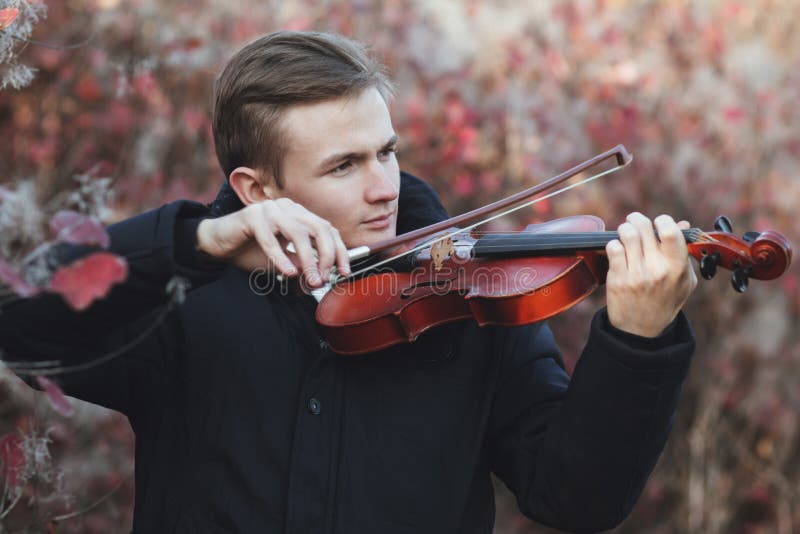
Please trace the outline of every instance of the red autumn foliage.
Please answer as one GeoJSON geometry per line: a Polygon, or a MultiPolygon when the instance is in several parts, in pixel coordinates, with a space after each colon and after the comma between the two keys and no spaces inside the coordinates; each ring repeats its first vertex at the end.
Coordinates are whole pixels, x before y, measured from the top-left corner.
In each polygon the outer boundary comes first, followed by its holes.
{"type": "Polygon", "coordinates": [[[106,249],[109,246],[110,240],[109,236],[101,222],[96,218],[72,211],[63,210],[56,213],[50,220],[50,228],[54,235],[56,240],[75,244],[90,245],[96,245],[106,249]]]}
{"type": "Polygon", "coordinates": [[[20,484],[21,480],[20,474],[24,468],[25,464],[25,455],[22,447],[23,441],[22,437],[16,433],[11,433],[3,436],[0,440],[0,463],[2,466],[0,469],[0,476],[6,488],[15,488],[20,484]]]}
{"type": "Polygon", "coordinates": [[[19,10],[15,8],[5,8],[0,10],[0,31],[10,26],[17,18],[19,14],[19,10]]]}
{"type": "Polygon", "coordinates": [[[121,257],[105,252],[99,252],[88,255],[68,266],[60,268],[53,276],[50,281],[49,290],[61,295],[72,308],[79,311],[87,308],[93,301],[106,295],[113,284],[123,281],[127,275],[127,264],[121,257]]]}

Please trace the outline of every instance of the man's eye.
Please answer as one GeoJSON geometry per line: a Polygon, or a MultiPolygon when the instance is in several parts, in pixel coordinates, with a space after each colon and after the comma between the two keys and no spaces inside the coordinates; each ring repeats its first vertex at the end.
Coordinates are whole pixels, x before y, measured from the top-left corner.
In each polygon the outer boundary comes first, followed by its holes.
{"type": "Polygon", "coordinates": [[[384,150],[379,153],[379,156],[383,158],[387,158],[396,152],[397,148],[395,145],[384,150]]]}
{"type": "Polygon", "coordinates": [[[334,176],[341,176],[345,175],[352,165],[352,162],[348,161],[336,167],[329,172],[334,176]]]}

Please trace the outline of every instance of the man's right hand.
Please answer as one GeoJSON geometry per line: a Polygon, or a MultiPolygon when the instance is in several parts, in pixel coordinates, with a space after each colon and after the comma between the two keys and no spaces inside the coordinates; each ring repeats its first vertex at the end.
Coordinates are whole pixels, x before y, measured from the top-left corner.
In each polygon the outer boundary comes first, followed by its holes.
{"type": "Polygon", "coordinates": [[[238,211],[219,218],[202,220],[197,230],[197,249],[214,258],[228,261],[245,270],[260,268],[278,271],[289,278],[301,274],[307,284],[313,287],[321,286],[334,264],[342,275],[348,275],[350,271],[347,249],[338,232],[329,222],[319,217],[286,197],[249,205],[238,211]],[[295,253],[286,252],[287,243],[292,243],[295,253]]]}

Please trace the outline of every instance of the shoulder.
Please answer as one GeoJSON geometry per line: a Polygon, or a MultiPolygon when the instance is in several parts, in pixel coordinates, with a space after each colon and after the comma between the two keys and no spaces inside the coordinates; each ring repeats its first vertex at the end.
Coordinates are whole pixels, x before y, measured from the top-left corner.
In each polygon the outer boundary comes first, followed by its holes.
{"type": "Polygon", "coordinates": [[[436,191],[426,182],[407,172],[401,172],[401,177],[398,214],[397,231],[400,234],[447,219],[448,215],[436,191]]]}

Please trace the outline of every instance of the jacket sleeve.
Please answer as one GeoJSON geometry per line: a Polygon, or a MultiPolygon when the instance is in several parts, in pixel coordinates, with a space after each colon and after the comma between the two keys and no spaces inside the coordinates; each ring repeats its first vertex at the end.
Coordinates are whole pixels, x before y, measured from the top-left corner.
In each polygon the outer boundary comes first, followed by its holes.
{"type": "Polygon", "coordinates": [[[666,442],[673,420],[680,390],[694,347],[694,337],[682,312],[664,334],[652,340],[620,332],[609,324],[604,309],[595,315],[586,346],[570,380],[560,363],[560,356],[549,327],[541,324],[507,330],[497,391],[490,421],[490,453],[493,470],[516,495],[522,512],[529,517],[547,525],[574,532],[593,532],[610,529],[625,519],[635,503],[666,442]]]}
{"type": "MultiPolygon", "coordinates": [[[[205,260],[195,250],[197,226],[208,209],[199,203],[179,201],[110,226],[108,230],[111,237],[110,251],[126,258],[129,270],[127,280],[113,287],[108,295],[82,312],[72,311],[57,294],[43,294],[34,298],[16,300],[3,306],[0,312],[0,347],[4,360],[14,362],[59,361],[62,367],[71,367],[91,361],[136,341],[128,350],[104,363],[78,371],[66,372],[52,377],[67,394],[132,415],[133,407],[149,401],[139,384],[147,384],[151,395],[164,379],[176,350],[178,327],[175,314],[167,313],[167,284],[174,275],[182,276],[195,286],[211,281],[221,274],[224,264],[205,260]]],[[[73,246],[64,252],[74,260],[90,251],[73,246]]],[[[31,378],[23,376],[30,385],[31,378]]]]}

